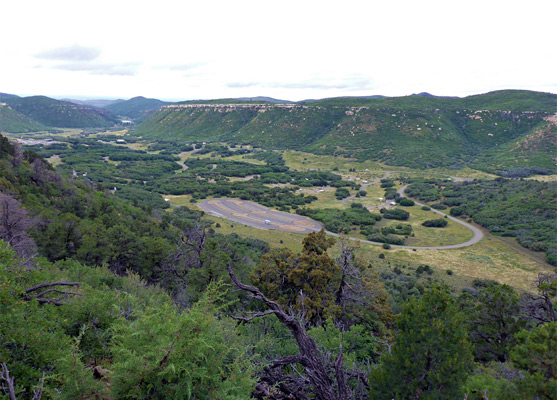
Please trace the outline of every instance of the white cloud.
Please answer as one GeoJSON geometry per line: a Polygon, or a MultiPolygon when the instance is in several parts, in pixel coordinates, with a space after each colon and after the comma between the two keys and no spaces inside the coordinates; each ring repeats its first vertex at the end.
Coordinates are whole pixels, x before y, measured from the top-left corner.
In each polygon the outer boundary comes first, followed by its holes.
{"type": "Polygon", "coordinates": [[[60,47],[48,50],[42,51],[34,55],[36,58],[50,60],[57,60],[81,62],[84,61],[91,61],[99,57],[101,53],[101,49],[94,47],[87,47],[81,46],[76,44],[71,46],[64,47],[60,47]]]}
{"type": "Polygon", "coordinates": [[[127,0],[114,1],[102,0],[86,4],[68,0],[8,2],[3,6],[3,31],[8,32],[0,43],[0,53],[7,62],[0,63],[0,75],[8,76],[0,90],[4,92],[53,95],[64,94],[122,97],[144,96],[179,99],[267,95],[295,100],[343,95],[403,95],[424,91],[442,95],[463,95],[503,88],[517,88],[547,91],[556,91],[553,15],[557,14],[557,3],[551,0],[533,0],[527,3],[510,0],[451,2],[436,0],[399,0],[395,2],[368,0],[347,0],[343,2],[322,0],[267,2],[252,0],[198,2],[170,0],[157,4],[127,0]]]}

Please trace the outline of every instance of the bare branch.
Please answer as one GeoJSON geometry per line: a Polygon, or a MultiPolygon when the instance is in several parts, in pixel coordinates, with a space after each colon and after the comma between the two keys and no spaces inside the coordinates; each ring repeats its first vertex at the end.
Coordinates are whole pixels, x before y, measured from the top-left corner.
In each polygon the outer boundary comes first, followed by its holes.
{"type": "Polygon", "coordinates": [[[293,356],[276,360],[290,363],[294,360],[304,366],[305,372],[313,388],[313,391],[316,397],[322,400],[343,400],[348,398],[346,393],[339,392],[347,388],[338,386],[339,394],[337,394],[332,381],[322,360],[318,349],[313,339],[308,335],[303,327],[298,320],[285,312],[279,304],[269,299],[256,287],[244,284],[238,280],[231,268],[228,264],[226,268],[235,286],[244,291],[248,292],[252,297],[261,301],[276,315],[279,321],[289,329],[297,343],[300,352],[300,356],[293,356]]]}
{"type": "Polygon", "coordinates": [[[25,296],[25,300],[32,300],[30,299],[41,297],[48,293],[53,293],[53,292],[62,294],[75,295],[81,296],[80,295],[79,293],[71,292],[66,292],[56,289],[47,289],[47,290],[32,296],[25,296]]]}
{"type": "Polygon", "coordinates": [[[249,322],[255,319],[256,318],[263,317],[263,316],[275,314],[275,312],[271,310],[266,310],[268,311],[262,312],[250,313],[253,314],[249,317],[233,316],[232,317],[233,319],[245,322],[249,322]]]}
{"type": "Polygon", "coordinates": [[[270,361],[270,368],[273,368],[285,365],[296,364],[300,364],[304,365],[305,361],[306,360],[302,357],[298,355],[291,355],[293,356],[289,356],[281,357],[281,358],[270,361]]]}
{"type": "MultiPolygon", "coordinates": [[[[0,379],[6,381],[8,394],[10,400],[16,400],[15,394],[14,379],[13,377],[10,377],[9,371],[7,367],[6,363],[2,363],[1,366],[2,368],[0,372],[0,379]]],[[[4,389],[6,389],[5,386],[4,389]]]]}
{"type": "Polygon", "coordinates": [[[49,282],[47,283],[42,283],[31,287],[25,290],[26,293],[29,293],[38,289],[55,286],[79,286],[82,284],[78,282],[71,283],[73,282],[49,282]]]}
{"type": "Polygon", "coordinates": [[[32,400],[40,400],[42,397],[43,391],[42,391],[44,383],[45,375],[44,370],[41,378],[39,381],[39,386],[38,388],[33,390],[34,395],[32,400]]]}

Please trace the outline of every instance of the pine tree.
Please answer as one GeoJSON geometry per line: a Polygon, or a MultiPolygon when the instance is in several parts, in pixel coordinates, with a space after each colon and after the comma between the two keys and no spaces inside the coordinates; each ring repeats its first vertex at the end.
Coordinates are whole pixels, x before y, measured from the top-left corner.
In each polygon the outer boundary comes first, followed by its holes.
{"type": "Polygon", "coordinates": [[[370,375],[371,399],[449,399],[462,397],[461,387],[472,365],[472,349],[467,337],[463,315],[458,312],[454,301],[442,288],[434,286],[420,298],[414,298],[405,304],[397,324],[399,332],[392,350],[384,359],[381,366],[370,375]]]}

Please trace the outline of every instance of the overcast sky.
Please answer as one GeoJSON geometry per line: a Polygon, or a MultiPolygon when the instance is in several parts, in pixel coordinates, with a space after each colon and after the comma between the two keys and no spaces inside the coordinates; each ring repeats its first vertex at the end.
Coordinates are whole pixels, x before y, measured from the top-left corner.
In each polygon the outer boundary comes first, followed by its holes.
{"type": "Polygon", "coordinates": [[[71,1],[53,0],[2,0],[0,4],[1,25],[0,50],[0,92],[27,95],[41,94],[53,97],[128,98],[140,95],[168,100],[266,96],[290,100],[344,96],[374,95],[401,96],[425,91],[436,95],[463,96],[501,89],[525,89],[557,93],[557,0],[476,0],[459,1],[397,0],[369,1],[257,0],[134,1],[120,0],[71,1]]]}

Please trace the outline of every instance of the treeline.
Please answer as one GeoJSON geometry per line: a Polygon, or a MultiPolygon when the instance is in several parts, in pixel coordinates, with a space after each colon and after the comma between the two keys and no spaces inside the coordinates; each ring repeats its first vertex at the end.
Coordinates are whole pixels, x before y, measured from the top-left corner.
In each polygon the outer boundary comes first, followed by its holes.
{"type": "Polygon", "coordinates": [[[541,182],[534,180],[522,180],[497,178],[489,181],[457,182],[439,181],[413,181],[404,192],[409,196],[432,203],[431,208],[450,208],[450,214],[454,216],[468,217],[475,222],[489,229],[494,234],[510,237],[515,237],[522,246],[531,250],[546,252],[546,262],[557,266],[557,249],[555,240],[557,203],[556,196],[557,184],[553,182],[541,182]]]}
{"type": "MultiPolygon", "coordinates": [[[[63,162],[57,169],[69,175],[75,171],[79,179],[96,184],[99,188],[113,190],[115,195],[148,209],[165,208],[169,207],[161,195],[167,194],[176,195],[193,194],[194,201],[211,197],[235,197],[259,202],[264,205],[288,210],[314,201],[316,197],[294,192],[300,187],[329,186],[343,188],[347,187],[358,188],[356,183],[342,180],[341,176],[327,171],[311,171],[303,172],[290,170],[285,165],[281,155],[273,152],[237,149],[233,152],[248,153],[250,157],[266,161],[265,166],[247,162],[218,159],[191,157],[186,162],[186,169],[178,164],[179,159],[175,154],[185,150],[185,146],[174,146],[173,142],[161,142],[149,145],[153,149],[163,149],[158,154],[154,154],[108,143],[100,139],[70,139],[65,143],[46,146],[34,146],[28,147],[46,157],[58,155],[63,162]],[[245,178],[245,181],[233,181],[228,178],[245,178]],[[269,187],[278,184],[288,185],[284,187],[269,187]]],[[[225,146],[212,144],[194,144],[200,154],[203,149],[226,157],[231,150],[225,146]]]]}

